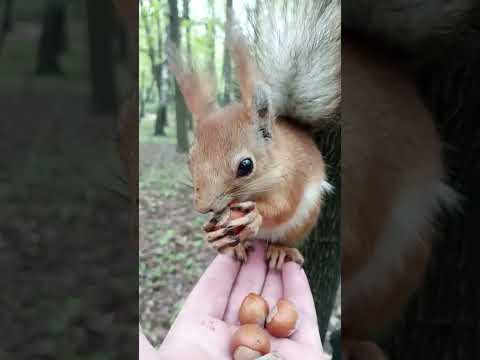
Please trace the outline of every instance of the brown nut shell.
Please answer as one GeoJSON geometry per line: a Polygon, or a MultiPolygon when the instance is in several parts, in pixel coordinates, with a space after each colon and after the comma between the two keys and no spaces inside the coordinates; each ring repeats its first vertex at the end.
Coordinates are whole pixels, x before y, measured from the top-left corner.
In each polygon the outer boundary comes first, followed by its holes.
{"type": "Polygon", "coordinates": [[[292,303],[287,300],[279,300],[274,308],[270,312],[267,319],[266,328],[269,333],[273,336],[280,338],[285,338],[291,336],[295,332],[299,316],[297,311],[295,307],[292,303]]]}
{"type": "Polygon", "coordinates": [[[268,304],[264,298],[254,293],[250,293],[243,301],[240,307],[238,316],[239,318],[240,324],[256,324],[264,328],[266,319],[267,318],[269,309],[268,304]]]}
{"type": "Polygon", "coordinates": [[[248,357],[243,358],[234,356],[236,355],[250,356],[256,352],[260,354],[259,356],[269,353],[271,348],[270,338],[267,332],[262,328],[255,324],[247,324],[239,327],[233,335],[231,339],[230,350],[233,355],[235,360],[248,360],[248,357]],[[252,351],[248,351],[245,349],[237,349],[240,347],[245,347],[252,351]]]}

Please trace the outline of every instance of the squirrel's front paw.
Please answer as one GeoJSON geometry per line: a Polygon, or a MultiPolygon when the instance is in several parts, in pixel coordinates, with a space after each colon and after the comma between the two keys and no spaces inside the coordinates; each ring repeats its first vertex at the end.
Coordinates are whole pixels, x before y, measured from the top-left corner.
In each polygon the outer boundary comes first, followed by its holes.
{"type": "Polygon", "coordinates": [[[302,266],[304,262],[304,258],[298,249],[281,245],[273,244],[269,243],[266,253],[266,259],[269,265],[269,268],[273,270],[280,270],[285,262],[290,260],[295,262],[302,266]]]}
{"type": "Polygon", "coordinates": [[[250,201],[232,204],[230,208],[231,214],[240,213],[240,216],[230,216],[229,221],[225,222],[222,226],[227,229],[234,232],[234,233],[242,243],[248,240],[252,240],[257,234],[262,224],[262,216],[258,211],[254,202],[250,201]]]}
{"type": "Polygon", "coordinates": [[[254,202],[235,203],[228,208],[222,213],[215,215],[210,221],[205,224],[203,228],[206,233],[206,241],[217,251],[223,253],[229,252],[237,259],[242,261],[246,260],[247,255],[247,251],[250,246],[250,241],[255,237],[259,230],[262,223],[262,218],[257,209],[254,202]]]}

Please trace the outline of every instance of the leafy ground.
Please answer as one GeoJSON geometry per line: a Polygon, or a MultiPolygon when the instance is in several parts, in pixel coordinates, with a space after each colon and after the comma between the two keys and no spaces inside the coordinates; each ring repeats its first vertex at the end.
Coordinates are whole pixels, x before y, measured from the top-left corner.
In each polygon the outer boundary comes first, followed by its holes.
{"type": "Polygon", "coordinates": [[[152,120],[143,120],[141,132],[143,142],[140,146],[140,238],[141,244],[139,278],[139,304],[141,325],[153,343],[158,346],[163,339],[183,301],[203,271],[216,254],[205,246],[200,229],[207,217],[198,215],[193,208],[191,191],[187,185],[188,179],[184,155],[176,154],[175,147],[170,138],[150,138],[152,120]]]}
{"type": "MultiPolygon", "coordinates": [[[[183,302],[197,280],[215,255],[203,242],[200,229],[207,217],[197,214],[192,206],[192,192],[186,184],[188,180],[188,173],[185,164],[185,156],[175,152],[174,128],[167,128],[167,137],[153,137],[153,117],[149,116],[142,120],[140,131],[140,238],[141,244],[139,278],[139,301],[141,325],[154,345],[158,346],[165,336],[183,302]]],[[[335,329],[340,329],[340,294],[331,320],[327,336],[335,329]]],[[[329,343],[324,346],[329,350],[329,343]]]]}

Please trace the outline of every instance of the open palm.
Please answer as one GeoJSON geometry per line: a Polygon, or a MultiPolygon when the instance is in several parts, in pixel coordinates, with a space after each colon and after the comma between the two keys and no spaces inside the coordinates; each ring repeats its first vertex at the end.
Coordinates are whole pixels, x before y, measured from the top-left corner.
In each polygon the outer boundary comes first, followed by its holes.
{"type": "Polygon", "coordinates": [[[238,310],[244,298],[251,292],[261,294],[269,304],[270,309],[283,297],[296,305],[300,319],[297,330],[289,339],[277,339],[272,337],[272,351],[277,353],[286,360],[302,358],[306,360],[321,359],[323,355],[314,304],[307,278],[303,269],[293,262],[286,263],[281,272],[268,270],[264,259],[265,253],[264,242],[257,241],[246,263],[242,265],[226,255],[218,255],[207,269],[191,293],[158,352],[151,350],[149,358],[164,359],[232,360],[229,346],[231,336],[238,327],[238,310]]]}

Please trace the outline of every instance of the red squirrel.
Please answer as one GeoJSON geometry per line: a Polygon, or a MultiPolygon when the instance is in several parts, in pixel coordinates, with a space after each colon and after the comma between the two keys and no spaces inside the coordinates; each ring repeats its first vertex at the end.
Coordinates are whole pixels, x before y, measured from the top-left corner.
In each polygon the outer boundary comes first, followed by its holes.
{"type": "Polygon", "coordinates": [[[207,242],[220,252],[230,252],[239,260],[245,261],[250,242],[254,237],[268,241],[266,256],[270,268],[280,269],[285,261],[290,260],[303,264],[303,256],[296,247],[308,234],[317,222],[325,193],[330,190],[322,155],[313,141],[310,131],[304,130],[322,126],[338,114],[340,102],[340,1],[304,1],[300,7],[275,7],[272,2],[266,2],[264,11],[260,11],[254,24],[256,40],[249,44],[246,37],[233,25],[228,35],[230,53],[234,62],[241,95],[240,101],[220,108],[215,99],[214,89],[207,76],[189,68],[179,55],[170,48],[170,67],[174,74],[195,122],[194,140],[189,155],[188,163],[193,182],[195,208],[202,213],[225,214],[225,210],[241,210],[247,214],[239,219],[219,221],[218,214],[205,227],[207,242]]]}

